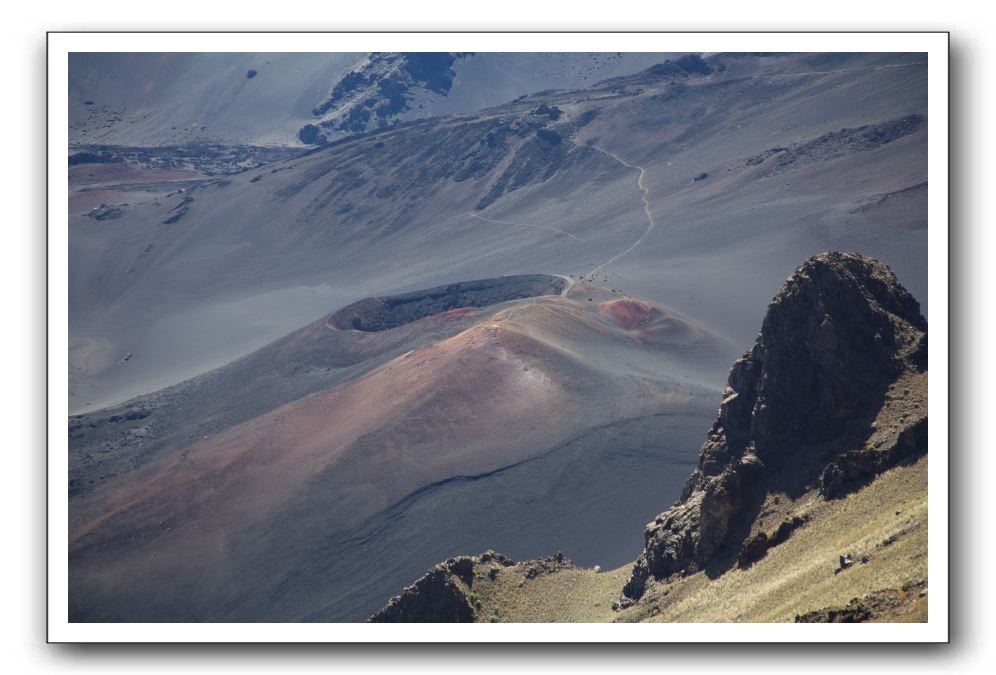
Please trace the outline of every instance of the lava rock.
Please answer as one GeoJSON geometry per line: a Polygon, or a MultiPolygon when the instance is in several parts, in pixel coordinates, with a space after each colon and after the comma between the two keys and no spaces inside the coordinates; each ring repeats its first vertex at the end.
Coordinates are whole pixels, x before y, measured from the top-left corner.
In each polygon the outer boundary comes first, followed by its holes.
{"type": "MultiPolygon", "coordinates": [[[[818,481],[825,494],[838,494],[852,478],[882,470],[898,457],[911,455],[924,431],[913,425],[900,449],[877,458],[850,454],[846,443],[833,444],[868,422],[881,406],[886,389],[902,372],[922,372],[926,347],[926,323],[914,298],[900,285],[891,269],[879,261],[854,253],[830,252],[811,257],[792,274],[770,304],[754,346],[733,364],[717,417],[700,452],[699,465],[686,484],[680,500],[646,527],[644,549],[623,592],[630,598],[642,597],[648,578],[661,579],[704,569],[724,547],[738,544],[726,539],[731,532],[744,530],[753,516],[745,506],[749,497],[765,493],[769,474],[798,471],[799,488],[818,481]],[[839,454],[817,479],[803,471],[829,451],[839,454]]],[[[748,543],[743,560],[747,562],[769,547],[766,537],[748,543]]]]}

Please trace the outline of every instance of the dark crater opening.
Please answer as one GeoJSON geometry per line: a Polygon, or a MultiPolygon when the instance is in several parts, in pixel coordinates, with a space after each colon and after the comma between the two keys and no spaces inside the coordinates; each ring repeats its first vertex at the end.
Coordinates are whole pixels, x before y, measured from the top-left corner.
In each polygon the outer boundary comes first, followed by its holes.
{"type": "Polygon", "coordinates": [[[537,274],[494,278],[462,282],[399,295],[367,298],[352,304],[335,313],[328,322],[338,329],[351,329],[369,332],[388,330],[431,315],[459,308],[479,308],[507,301],[539,296],[560,294],[568,283],[562,278],[550,275],[537,274]]]}

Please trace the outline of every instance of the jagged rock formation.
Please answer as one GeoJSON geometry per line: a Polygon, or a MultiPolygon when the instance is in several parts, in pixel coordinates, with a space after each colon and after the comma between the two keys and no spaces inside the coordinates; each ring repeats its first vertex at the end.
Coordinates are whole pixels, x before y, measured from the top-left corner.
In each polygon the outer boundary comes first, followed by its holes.
{"type": "MultiPolygon", "coordinates": [[[[889,266],[858,254],[833,252],[814,256],[799,267],[772,301],[754,346],[733,365],[717,418],[700,452],[699,465],[687,482],[680,500],[646,527],[644,549],[623,592],[629,598],[641,598],[648,581],[708,568],[723,554],[738,555],[735,533],[745,537],[757,505],[770,488],[796,493],[818,486],[825,499],[843,496],[849,488],[926,448],[926,409],[901,417],[902,430],[871,442],[876,417],[891,386],[902,376],[926,371],[926,323],[914,298],[899,284],[889,266]]],[[[768,549],[752,540],[740,554],[745,564],[768,549]]]]}
{"type": "Polygon", "coordinates": [[[385,607],[370,618],[370,622],[413,622],[446,623],[473,622],[475,618],[475,607],[470,593],[477,565],[489,565],[493,568],[513,566],[514,561],[501,554],[489,550],[477,557],[465,556],[455,557],[437,565],[410,586],[406,587],[401,594],[392,598],[385,607]]]}

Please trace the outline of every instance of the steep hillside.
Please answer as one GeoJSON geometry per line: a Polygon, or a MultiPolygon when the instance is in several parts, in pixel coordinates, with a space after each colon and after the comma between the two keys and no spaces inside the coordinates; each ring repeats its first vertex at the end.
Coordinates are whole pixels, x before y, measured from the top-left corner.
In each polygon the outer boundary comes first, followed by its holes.
{"type": "MultiPolygon", "coordinates": [[[[326,145],[311,153],[233,175],[155,191],[147,184],[109,183],[78,197],[78,210],[70,218],[71,412],[95,410],[217,368],[289,332],[327,310],[368,297],[487,277],[545,271],[596,281],[672,309],[745,346],[774,286],[798,260],[824,249],[856,249],[890,261],[918,299],[926,299],[926,67],[921,54],[722,54],[703,58],[690,56],[576,90],[545,91],[489,109],[409,122],[326,145]]],[[[707,387],[721,387],[725,367],[719,362],[698,382],[707,387]]],[[[232,68],[247,88],[269,77],[263,67],[251,80],[232,68]]],[[[466,59],[457,59],[450,97],[455,95],[466,59]]]]}
{"type": "Polygon", "coordinates": [[[69,132],[71,145],[102,144],[133,146],[172,145],[203,142],[273,145],[293,145],[297,131],[311,116],[311,109],[330,87],[366,57],[360,53],[268,53],[196,52],[173,53],[78,53],[69,55],[69,132]]]}
{"type": "Polygon", "coordinates": [[[396,597],[373,620],[441,620],[445,614],[434,600],[442,588],[467,598],[472,611],[459,613],[459,620],[564,621],[716,621],[925,620],[927,565],[927,327],[916,302],[886,265],[856,254],[827,253],[812,258],[797,269],[771,303],[753,348],[734,363],[718,414],[680,499],[645,528],[645,549],[630,570],[579,569],[561,556],[518,564],[494,557],[449,561],[396,597]]]}
{"type": "Polygon", "coordinates": [[[708,420],[710,391],[695,384],[710,362],[730,352],[729,344],[672,312],[610,289],[549,274],[463,282],[404,295],[370,298],[341,309],[225,367],[119,407],[70,418],[70,605],[73,621],[127,621],[360,620],[376,610],[396,588],[437,559],[491,540],[517,556],[537,555],[555,531],[563,535],[564,547],[579,561],[621,564],[639,549],[639,526],[661,495],[675,496],[694,459],[694,432],[708,420]]]}
{"type": "MultiPolygon", "coordinates": [[[[581,88],[615,76],[631,74],[669,58],[668,53],[353,53],[331,51],[287,53],[74,53],[69,56],[71,145],[159,146],[210,143],[293,146],[314,145],[416,119],[481,110],[536,91],[581,88]]],[[[336,46],[332,36],[328,48],[336,46]]]]}

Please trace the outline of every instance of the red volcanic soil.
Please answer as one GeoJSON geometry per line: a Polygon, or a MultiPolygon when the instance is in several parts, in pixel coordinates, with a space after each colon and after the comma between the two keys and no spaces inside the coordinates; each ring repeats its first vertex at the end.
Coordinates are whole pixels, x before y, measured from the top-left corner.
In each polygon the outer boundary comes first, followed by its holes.
{"type": "Polygon", "coordinates": [[[85,214],[103,204],[114,205],[129,203],[133,204],[171,192],[191,181],[205,179],[204,175],[194,171],[178,169],[153,169],[121,164],[85,164],[69,167],[69,184],[72,190],[69,196],[69,215],[85,214]]]}
{"type": "Polygon", "coordinates": [[[203,174],[196,171],[180,169],[156,169],[124,164],[80,164],[69,168],[69,184],[73,186],[80,186],[105,184],[174,181],[194,180],[206,178],[203,174]]]}
{"type": "Polygon", "coordinates": [[[108,188],[110,189],[97,189],[72,192],[69,196],[69,215],[76,215],[86,214],[104,204],[111,206],[129,204],[135,204],[162,196],[166,191],[122,190],[108,188]]]}
{"type": "Polygon", "coordinates": [[[558,381],[563,378],[531,354],[544,350],[527,337],[499,326],[478,325],[439,343],[401,356],[353,382],[294,402],[190,446],[139,470],[106,492],[103,513],[73,528],[69,538],[75,542],[106,523],[129,529],[147,521],[156,521],[185,512],[176,522],[177,535],[184,530],[184,521],[198,529],[226,530],[257,520],[292,496],[308,480],[333,467],[342,498],[335,520],[343,527],[385,507],[422,485],[446,477],[451,472],[472,474],[517,461],[555,442],[562,431],[584,425],[586,417],[558,381]]]}
{"type": "Polygon", "coordinates": [[[633,299],[619,299],[599,303],[599,312],[604,316],[610,318],[623,328],[630,330],[644,327],[660,315],[660,311],[646,302],[633,299]]]}

